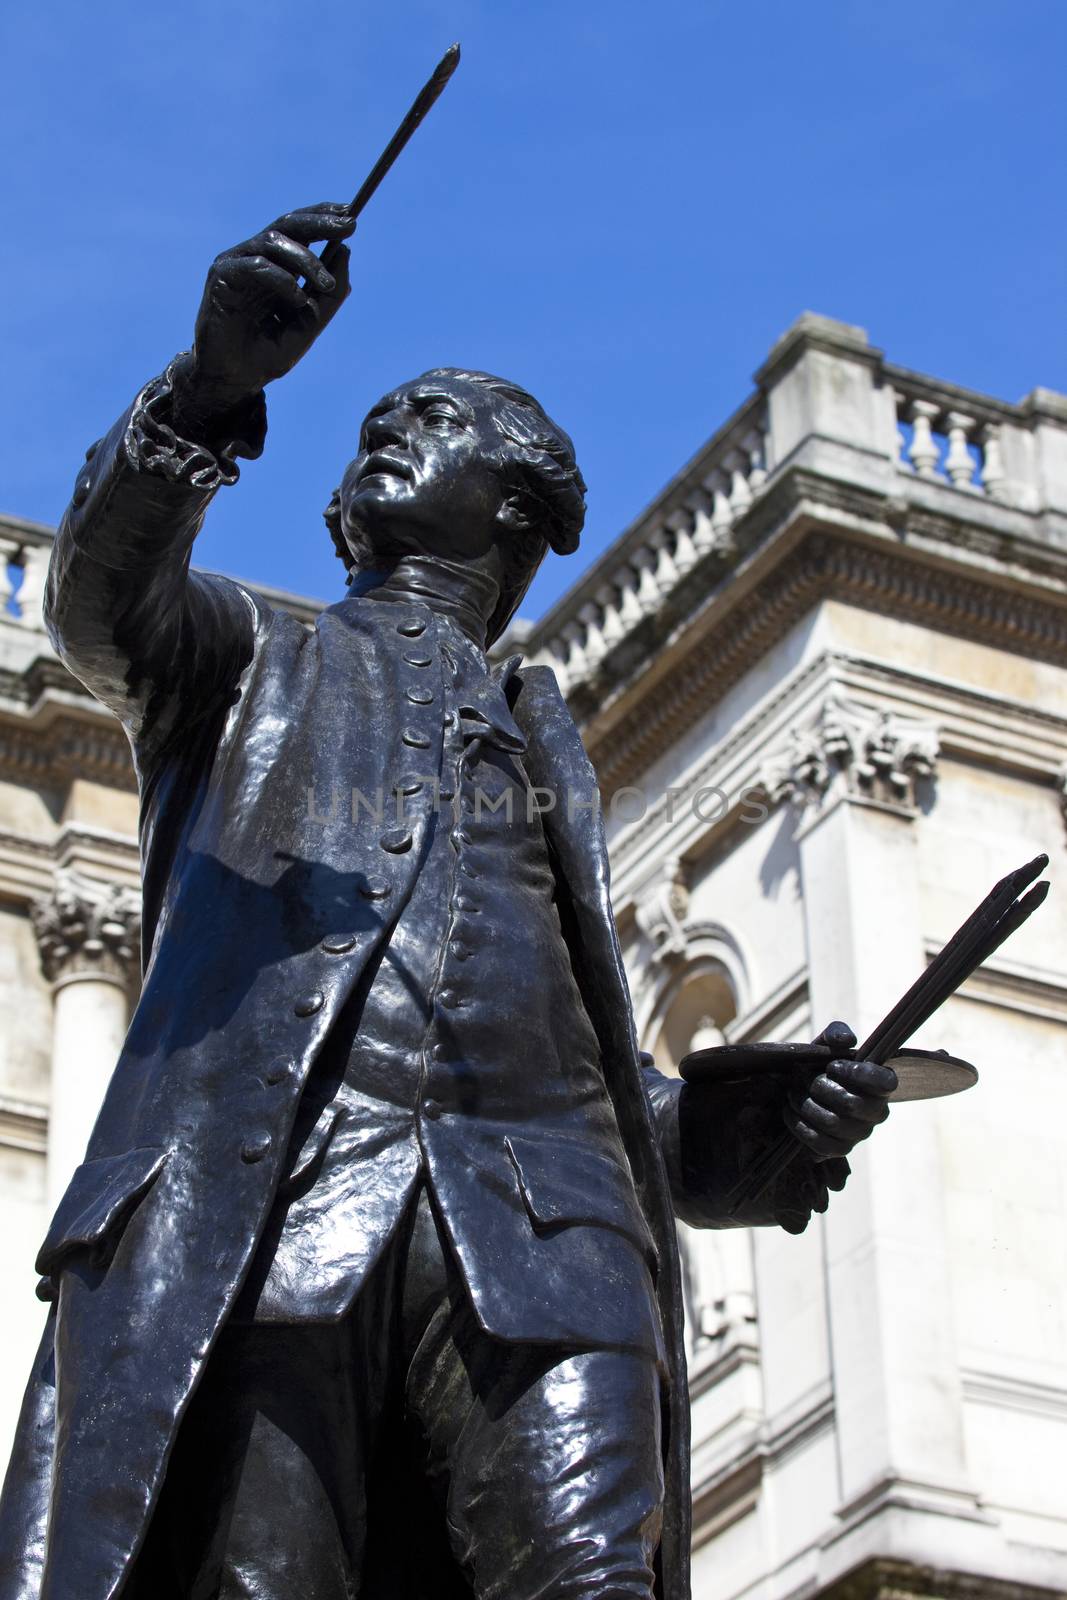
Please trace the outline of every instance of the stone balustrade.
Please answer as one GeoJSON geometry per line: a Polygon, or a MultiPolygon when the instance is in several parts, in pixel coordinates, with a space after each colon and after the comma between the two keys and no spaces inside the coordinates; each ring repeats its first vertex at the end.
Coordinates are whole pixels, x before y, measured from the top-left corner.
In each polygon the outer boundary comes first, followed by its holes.
{"type": "Polygon", "coordinates": [[[874,491],[889,505],[903,502],[957,520],[976,515],[983,499],[1045,520],[1032,534],[1067,547],[1067,396],[1039,388],[1015,405],[887,363],[863,330],[806,313],[777,344],[756,376],[756,391],[646,511],[531,631],[525,643],[528,659],[552,665],[567,695],[599,678],[594,694],[601,699],[615,662],[625,662],[627,674],[685,614],[744,558],[760,516],[757,506],[792,473],[805,471],[874,491]]]}
{"type": "Polygon", "coordinates": [[[10,517],[0,517],[0,621],[39,631],[43,626],[41,613],[44,589],[53,538],[52,530],[41,525],[10,517]]]}
{"type": "Polygon", "coordinates": [[[897,470],[1010,504],[1014,497],[1004,464],[1004,430],[1012,428],[1011,407],[962,402],[955,394],[937,394],[935,385],[928,381],[914,382],[908,374],[900,374],[899,386],[892,389],[897,421],[897,470]]]}
{"type": "Polygon", "coordinates": [[[667,493],[651,514],[639,520],[591,570],[574,593],[574,603],[553,629],[537,629],[531,657],[553,667],[565,691],[590,676],[600,663],[648,617],[661,613],[665,600],[699,563],[729,564],[736,552],[733,528],[747,515],[769,479],[768,448],[765,412],[756,396],[716,435],[692,466],[679,493],[667,493]]]}

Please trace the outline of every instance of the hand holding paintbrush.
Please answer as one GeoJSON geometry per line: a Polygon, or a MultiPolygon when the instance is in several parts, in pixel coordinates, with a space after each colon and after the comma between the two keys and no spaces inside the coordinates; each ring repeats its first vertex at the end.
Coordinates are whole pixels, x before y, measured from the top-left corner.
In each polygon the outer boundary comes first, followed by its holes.
{"type": "Polygon", "coordinates": [[[727,1214],[734,1216],[755,1202],[779,1177],[805,1145],[822,1157],[818,1129],[826,1108],[819,1104],[820,1081],[827,1077],[826,1094],[841,1099],[840,1090],[849,1091],[851,1085],[829,1082],[827,1070],[840,1059],[852,1076],[866,1063],[893,1067],[903,1080],[897,1092],[889,1091],[885,1099],[930,1098],[965,1087],[978,1080],[973,1068],[940,1053],[916,1052],[899,1055],[905,1043],[963,983],[1041,904],[1049,891],[1049,882],[1033,883],[1048,864],[1048,856],[1041,855],[1003,878],[960,928],[892,1010],[855,1051],[843,1050],[830,1031],[843,1026],[834,1023],[813,1046],[744,1046],[698,1052],[684,1058],[679,1071],[687,1081],[709,1082],[748,1070],[795,1070],[813,1066],[818,1069],[792,1119],[792,1131],[784,1133],[742,1177],[727,1199],[727,1214]]]}

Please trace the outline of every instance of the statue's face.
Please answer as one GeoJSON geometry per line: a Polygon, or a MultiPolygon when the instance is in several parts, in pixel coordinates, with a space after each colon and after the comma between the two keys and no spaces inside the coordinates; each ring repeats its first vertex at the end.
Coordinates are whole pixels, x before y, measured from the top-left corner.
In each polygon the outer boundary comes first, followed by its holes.
{"type": "Polygon", "coordinates": [[[481,385],[450,378],[426,378],[400,386],[371,409],[362,428],[359,452],[344,474],[340,491],[343,527],[362,533],[386,559],[412,553],[435,554],[461,561],[481,557],[498,541],[515,512],[507,491],[491,464],[501,444],[493,419],[496,397],[481,385]]]}

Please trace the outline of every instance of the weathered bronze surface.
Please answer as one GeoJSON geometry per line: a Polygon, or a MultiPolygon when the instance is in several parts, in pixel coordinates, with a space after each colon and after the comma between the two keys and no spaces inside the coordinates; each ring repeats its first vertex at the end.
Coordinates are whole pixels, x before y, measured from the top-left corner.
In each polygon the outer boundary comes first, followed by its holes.
{"type": "MultiPolygon", "coordinates": [[[[347,298],[351,219],[343,204],[295,211],[213,263],[190,352],[170,363],[89,453],[56,540],[46,602],[48,630],[68,666],[123,722],[133,747],[142,800],[145,980],[142,996],[88,1149],[37,1256],[50,1317],[29,1388],[0,1518],[2,1600],[108,1600],[112,1596],[529,1599],[683,1597],[688,1591],[688,1431],[675,1215],[702,1226],[776,1223],[797,1232],[847,1176],[846,1152],[885,1116],[892,1069],[833,1056],[795,1105],[773,1073],[742,1088],[667,1080],[638,1052],[608,894],[608,865],[591,768],[551,671],[485,659],[547,549],[576,549],[585,503],[570,440],[521,388],[478,372],[435,368],[374,405],[326,516],[351,587],[309,630],[227,579],[189,570],[192,545],[212,496],[264,448],[264,388],[298,362],[347,298]],[[727,1219],[725,1198],[786,1118],[806,1152],[749,1212],[727,1219]]],[[[856,1040],[841,1025],[825,1042],[844,1053],[856,1040]]]]}

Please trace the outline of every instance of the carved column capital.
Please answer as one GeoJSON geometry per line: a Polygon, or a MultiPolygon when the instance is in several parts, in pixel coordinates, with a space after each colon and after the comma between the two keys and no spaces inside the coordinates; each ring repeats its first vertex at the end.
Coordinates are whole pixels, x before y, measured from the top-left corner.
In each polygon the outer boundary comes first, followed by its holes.
{"type": "Polygon", "coordinates": [[[95,977],[126,987],[135,975],[139,951],[141,912],[141,893],[123,885],[106,883],[84,877],[72,869],[62,868],[57,872],[52,892],[30,904],[30,916],[38,941],[42,970],[51,983],[61,984],[74,978],[95,977]]]}
{"type": "Polygon", "coordinates": [[[768,764],[761,781],[773,803],[788,800],[800,807],[821,806],[836,792],[912,815],[916,809],[918,785],[934,777],[939,750],[938,732],[930,725],[900,719],[887,712],[878,713],[850,703],[836,690],[827,696],[812,726],[794,732],[786,748],[768,764]]]}

